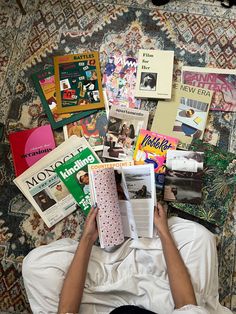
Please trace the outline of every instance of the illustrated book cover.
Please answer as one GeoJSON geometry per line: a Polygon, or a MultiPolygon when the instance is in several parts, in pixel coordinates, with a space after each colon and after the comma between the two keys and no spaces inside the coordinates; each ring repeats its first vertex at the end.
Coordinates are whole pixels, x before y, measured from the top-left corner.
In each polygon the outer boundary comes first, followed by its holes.
{"type": "Polygon", "coordinates": [[[92,150],[85,138],[79,138],[76,136],[72,136],[42,158],[24,172],[13,181],[23,194],[29,201],[41,217],[49,229],[58,222],[79,208],[75,200],[64,184],[56,173],[55,168],[76,155],[79,152],[88,147],[92,150]]]}
{"type": "Polygon", "coordinates": [[[77,203],[84,213],[87,216],[91,208],[90,191],[89,179],[88,170],[88,164],[96,164],[100,162],[100,160],[96,154],[90,148],[86,148],[78,153],[73,157],[66,161],[61,165],[55,168],[55,171],[58,175],[61,180],[65,185],[69,191],[73,196],[77,203]]]}
{"type": "Polygon", "coordinates": [[[76,121],[87,116],[92,113],[96,112],[96,110],[90,110],[72,114],[73,113],[65,113],[59,114],[58,109],[56,95],[55,79],[54,74],[54,68],[50,67],[42,71],[33,74],[32,79],[36,90],[39,96],[45,113],[53,129],[59,128],[66,124],[71,122],[76,121]]]}
{"type": "Polygon", "coordinates": [[[123,242],[125,237],[137,238],[138,236],[147,237],[153,237],[153,220],[155,196],[155,184],[153,167],[152,163],[147,165],[93,169],[89,168],[89,177],[90,175],[93,202],[96,202],[99,209],[97,217],[97,223],[98,227],[100,244],[102,248],[117,246],[123,242]]]}
{"type": "Polygon", "coordinates": [[[174,51],[162,50],[158,50],[140,49],[138,55],[138,61],[137,74],[134,97],[145,98],[149,98],[170,99],[172,91],[173,70],[174,60],[174,51]]]}
{"type": "Polygon", "coordinates": [[[15,132],[9,134],[9,141],[11,149],[14,166],[16,176],[19,176],[21,174],[39,160],[53,150],[56,146],[52,130],[50,125],[46,125],[44,126],[38,127],[31,129],[15,132]]]}
{"type": "Polygon", "coordinates": [[[174,137],[179,139],[178,149],[187,149],[193,138],[197,138],[202,139],[207,121],[212,95],[212,91],[203,88],[177,83],[173,83],[173,94],[171,100],[159,101],[156,110],[151,129],[151,131],[174,137]]]}
{"type": "Polygon", "coordinates": [[[94,109],[99,109],[104,108],[104,101],[102,87],[102,82],[99,58],[99,54],[96,50],[91,52],[59,56],[54,57],[55,78],[58,112],[63,113],[83,111],[94,109]]]}
{"type": "Polygon", "coordinates": [[[137,137],[141,128],[146,129],[148,121],[149,113],[148,111],[136,109],[128,108],[123,108],[119,106],[111,106],[109,113],[107,132],[105,138],[103,152],[103,156],[110,159],[121,160],[133,160],[133,154],[137,137]]]}
{"type": "Polygon", "coordinates": [[[85,118],[79,120],[68,124],[63,127],[63,130],[65,139],[66,139],[73,135],[78,135],[76,136],[80,137],[84,136],[94,150],[95,151],[103,150],[103,146],[106,133],[107,129],[107,122],[108,124],[107,114],[105,110],[100,110],[95,113],[90,115],[85,118]]]}
{"type": "Polygon", "coordinates": [[[204,141],[197,139],[192,142],[190,146],[190,151],[200,151],[204,152],[204,168],[202,196],[202,200],[201,204],[191,204],[187,203],[171,202],[170,205],[176,208],[184,214],[189,214],[195,218],[200,219],[214,226],[223,227],[224,224],[228,216],[233,212],[236,187],[235,175],[236,167],[236,154],[230,153],[210,144],[202,142],[204,141]]]}
{"type": "Polygon", "coordinates": [[[236,111],[236,70],[230,69],[209,68],[205,67],[200,67],[182,66],[182,83],[190,85],[197,87],[206,88],[213,91],[212,101],[211,103],[210,110],[227,111],[236,111]]]}
{"type": "Polygon", "coordinates": [[[179,141],[177,138],[172,137],[142,129],[141,128],[137,139],[133,157],[135,164],[139,164],[152,163],[154,166],[155,177],[156,187],[162,190],[164,183],[165,172],[166,164],[166,154],[168,150],[175,150],[179,141]]]}
{"type": "Polygon", "coordinates": [[[169,150],[171,151],[167,151],[166,164],[166,169],[164,191],[164,200],[169,201],[173,201],[187,203],[200,204],[202,201],[203,176],[204,156],[204,152],[188,151],[173,151],[169,150]]]}
{"type": "Polygon", "coordinates": [[[108,56],[104,71],[102,83],[108,99],[109,105],[118,105],[127,108],[140,108],[141,100],[134,97],[134,90],[136,82],[137,68],[137,58],[125,55],[119,54],[120,55],[114,54],[108,56]]]}

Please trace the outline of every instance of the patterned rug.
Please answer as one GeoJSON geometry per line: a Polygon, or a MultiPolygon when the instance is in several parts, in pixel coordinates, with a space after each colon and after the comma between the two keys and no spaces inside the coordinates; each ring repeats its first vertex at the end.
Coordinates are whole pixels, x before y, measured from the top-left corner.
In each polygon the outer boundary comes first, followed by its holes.
{"type": "MultiPolygon", "coordinates": [[[[171,1],[166,5],[158,8],[153,6],[149,0],[111,0],[107,1],[75,0],[28,0],[22,1],[27,14],[23,17],[14,1],[6,0],[1,4],[0,13],[0,98],[1,102],[0,113],[0,121],[6,125],[5,143],[0,144],[0,313],[31,313],[25,294],[21,274],[21,263],[24,256],[33,248],[64,237],[79,239],[84,221],[83,215],[79,212],[74,213],[51,229],[47,228],[31,206],[22,195],[12,182],[14,175],[11,156],[7,142],[7,134],[12,131],[26,129],[45,124],[47,121],[30,78],[31,74],[52,64],[52,55],[79,52],[85,50],[99,50],[101,54],[101,65],[103,69],[108,53],[125,53],[135,56],[139,48],[174,49],[176,58],[175,80],[180,80],[180,65],[213,66],[228,68],[236,68],[236,57],[234,53],[236,46],[236,9],[229,10],[221,8],[219,1],[211,0],[187,1],[171,1]]],[[[221,303],[236,312],[235,270],[235,239],[236,205],[234,201],[227,207],[228,215],[223,230],[218,230],[218,243],[221,303]]],[[[152,101],[144,101],[142,107],[154,112],[156,103],[152,101]]],[[[55,132],[57,143],[62,140],[62,130],[55,132]]]]}

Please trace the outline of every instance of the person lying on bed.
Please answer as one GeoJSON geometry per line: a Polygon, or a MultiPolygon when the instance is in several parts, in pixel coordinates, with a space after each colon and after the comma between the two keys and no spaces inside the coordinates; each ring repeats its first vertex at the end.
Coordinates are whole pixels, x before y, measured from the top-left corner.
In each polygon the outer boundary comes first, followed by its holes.
{"type": "Polygon", "coordinates": [[[154,222],[158,234],[154,239],[142,238],[135,240],[129,239],[113,252],[104,251],[100,247],[93,245],[98,236],[96,217],[98,209],[92,208],[86,220],[83,234],[80,243],[71,239],[62,239],[33,250],[24,258],[22,271],[25,286],[30,305],[33,313],[64,313],[103,314],[107,313],[118,314],[138,313],[179,314],[208,313],[213,314],[232,313],[218,303],[218,288],[217,255],[214,235],[200,224],[177,217],[171,217],[168,221],[166,211],[159,203],[155,209],[154,222]]]}

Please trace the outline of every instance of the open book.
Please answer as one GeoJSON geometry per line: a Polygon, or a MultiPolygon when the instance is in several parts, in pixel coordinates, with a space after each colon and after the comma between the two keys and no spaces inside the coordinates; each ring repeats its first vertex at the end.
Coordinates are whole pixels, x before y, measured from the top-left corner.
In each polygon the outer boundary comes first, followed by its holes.
{"type": "Polygon", "coordinates": [[[100,165],[89,165],[89,173],[91,197],[92,202],[96,202],[99,209],[97,220],[100,244],[102,248],[111,247],[121,244],[125,237],[137,238],[138,236],[147,237],[153,237],[153,220],[155,193],[154,169],[152,164],[123,167],[112,167],[112,162],[110,167],[105,167],[99,168],[100,165]]]}

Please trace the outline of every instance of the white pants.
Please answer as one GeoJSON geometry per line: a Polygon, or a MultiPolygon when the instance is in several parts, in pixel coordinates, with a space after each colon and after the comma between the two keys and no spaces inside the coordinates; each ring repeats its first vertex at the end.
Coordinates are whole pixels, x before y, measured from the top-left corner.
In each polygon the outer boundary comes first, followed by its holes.
{"type": "MultiPolygon", "coordinates": [[[[180,253],[189,271],[199,307],[186,307],[180,310],[174,310],[174,305],[170,290],[165,262],[159,237],[152,239],[127,240],[123,245],[114,252],[107,252],[98,247],[93,246],[90,259],[80,311],[81,314],[109,313],[113,309],[122,305],[138,305],[159,314],[203,313],[218,314],[231,312],[219,304],[218,297],[218,271],[216,247],[214,235],[199,224],[172,216],[169,220],[170,230],[180,253]]],[[[62,239],[48,245],[42,246],[31,251],[24,259],[22,271],[26,290],[33,313],[56,313],[59,301],[59,296],[66,273],[79,243],[70,239],[62,239]]]]}

